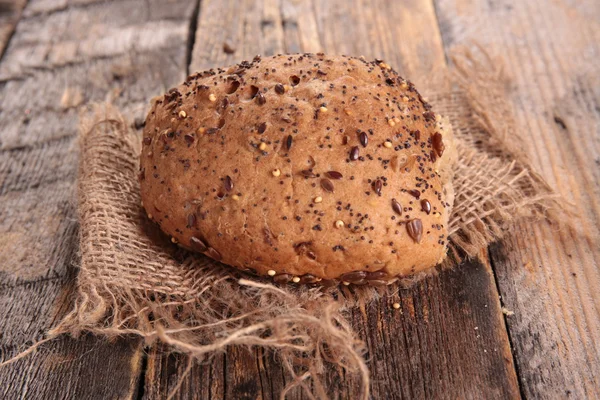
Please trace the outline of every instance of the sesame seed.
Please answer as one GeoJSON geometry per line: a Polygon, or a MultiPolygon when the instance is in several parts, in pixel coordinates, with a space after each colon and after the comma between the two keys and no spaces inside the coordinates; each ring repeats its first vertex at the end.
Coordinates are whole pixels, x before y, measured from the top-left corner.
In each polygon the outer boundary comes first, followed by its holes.
{"type": "Polygon", "coordinates": [[[347,109],[344,109],[345,114],[350,116],[351,114],[352,116],[352,111],[350,109],[346,108],[347,109]]]}
{"type": "Polygon", "coordinates": [[[389,118],[388,123],[391,127],[395,126],[396,123],[395,123],[393,119],[390,119],[389,118]]]}
{"type": "Polygon", "coordinates": [[[395,123],[400,123],[400,119],[397,117],[395,117],[394,120],[395,123]]]}
{"type": "Polygon", "coordinates": [[[409,102],[409,98],[407,96],[403,96],[402,99],[403,102],[409,102]]]}
{"type": "Polygon", "coordinates": [[[267,273],[269,276],[274,276],[276,275],[276,271],[274,270],[268,270],[267,273]]]}
{"type": "Polygon", "coordinates": [[[172,243],[178,243],[178,242],[176,238],[172,237],[171,240],[172,243]]]}
{"type": "Polygon", "coordinates": [[[272,175],[275,177],[279,177],[281,175],[281,171],[279,169],[275,169],[272,171],[272,175]]]}
{"type": "Polygon", "coordinates": [[[296,283],[300,282],[300,277],[294,276],[292,279],[293,282],[296,283]]]}
{"type": "Polygon", "coordinates": [[[342,220],[337,220],[335,223],[336,228],[343,228],[345,224],[344,223],[342,220]]]}
{"type": "Polygon", "coordinates": [[[206,132],[206,128],[202,127],[198,128],[198,133],[200,134],[204,134],[206,132]]]}
{"type": "Polygon", "coordinates": [[[319,108],[319,111],[324,113],[328,111],[329,110],[325,107],[323,106],[319,108]]]}
{"type": "Polygon", "coordinates": [[[239,200],[239,196],[235,194],[230,197],[235,201],[238,201],[239,200]]]}
{"type": "Polygon", "coordinates": [[[148,219],[152,220],[153,218],[152,214],[149,214],[147,215],[148,219]]]}
{"type": "Polygon", "coordinates": [[[323,198],[320,196],[318,196],[313,199],[314,203],[318,203],[322,202],[323,198]]]}
{"type": "Polygon", "coordinates": [[[260,142],[259,149],[263,151],[266,149],[267,146],[266,143],[262,142],[261,144],[260,142]]]}
{"type": "Polygon", "coordinates": [[[350,284],[350,282],[345,281],[341,282],[344,284],[342,285],[349,286],[350,284]]]}
{"type": "Polygon", "coordinates": [[[392,148],[393,146],[391,142],[389,141],[385,141],[384,144],[385,147],[388,148],[392,148]]]}
{"type": "Polygon", "coordinates": [[[216,101],[216,97],[215,95],[211,93],[209,96],[209,100],[212,102],[215,102],[216,101]]]}
{"type": "Polygon", "coordinates": [[[178,114],[180,118],[186,118],[187,114],[185,111],[181,110],[178,114]]]}
{"type": "Polygon", "coordinates": [[[400,304],[398,303],[394,303],[393,306],[394,309],[398,309],[400,308],[400,304]]]}

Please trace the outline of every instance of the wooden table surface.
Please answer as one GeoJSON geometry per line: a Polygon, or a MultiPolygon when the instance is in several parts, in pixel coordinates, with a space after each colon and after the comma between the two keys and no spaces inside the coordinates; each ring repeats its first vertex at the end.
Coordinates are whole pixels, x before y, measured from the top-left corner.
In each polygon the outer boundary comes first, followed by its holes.
{"type": "MultiPolygon", "coordinates": [[[[74,197],[77,162],[76,140],[78,107],[89,101],[110,100],[122,107],[130,118],[143,117],[147,100],[183,80],[187,72],[280,52],[322,51],[383,58],[407,78],[448,63],[448,51],[458,45],[472,46],[476,40],[493,55],[503,57],[512,83],[508,94],[533,164],[581,217],[573,227],[560,229],[548,223],[520,223],[510,236],[482,251],[480,258],[428,279],[392,299],[384,299],[352,314],[352,324],[368,346],[373,398],[485,398],[600,399],[600,3],[596,0],[149,0],[21,0],[3,1],[0,9],[0,360],[14,355],[42,336],[71,307],[77,270],[77,226],[74,197]],[[226,42],[236,51],[233,55],[223,51],[226,42]],[[398,311],[390,306],[395,300],[402,305],[398,311]]],[[[166,398],[189,363],[186,356],[160,354],[137,339],[124,337],[112,342],[90,336],[56,339],[24,359],[0,369],[0,399],[166,398]]],[[[221,399],[275,399],[289,378],[271,352],[233,348],[193,367],[174,398],[221,399]]],[[[358,394],[358,382],[330,371],[328,385],[332,398],[355,399],[358,394]]],[[[288,398],[308,398],[298,390],[288,398]]]]}

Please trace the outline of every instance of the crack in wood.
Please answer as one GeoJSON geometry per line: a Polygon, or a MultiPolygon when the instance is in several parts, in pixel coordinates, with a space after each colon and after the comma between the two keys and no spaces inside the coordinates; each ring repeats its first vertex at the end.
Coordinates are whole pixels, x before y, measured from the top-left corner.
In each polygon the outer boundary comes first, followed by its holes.
{"type": "Polygon", "coordinates": [[[198,21],[201,5],[201,0],[196,0],[192,14],[190,19],[188,36],[186,50],[186,57],[185,62],[186,76],[191,74],[190,67],[192,60],[192,55],[195,43],[198,21]]]}
{"type": "Polygon", "coordinates": [[[141,362],[140,371],[137,378],[137,386],[136,391],[132,397],[138,400],[144,400],[145,391],[146,377],[148,369],[148,354],[145,348],[141,348],[141,358],[142,356],[141,362]]]}
{"type": "MultiPolygon", "coordinates": [[[[520,371],[520,367],[517,358],[516,350],[513,344],[513,339],[511,330],[507,328],[509,327],[508,315],[504,314],[503,316],[505,329],[507,334],[508,339],[511,352],[512,360],[516,375],[517,379],[518,388],[521,399],[527,399],[527,397],[524,388],[524,383],[522,380],[523,378],[520,371]]],[[[494,283],[495,283],[497,292],[501,293],[495,262],[495,261],[492,255],[492,246],[501,246],[501,244],[491,244],[487,250],[488,258],[494,278],[494,283]]],[[[502,309],[505,307],[504,300],[500,294],[499,298],[502,309]]]]}

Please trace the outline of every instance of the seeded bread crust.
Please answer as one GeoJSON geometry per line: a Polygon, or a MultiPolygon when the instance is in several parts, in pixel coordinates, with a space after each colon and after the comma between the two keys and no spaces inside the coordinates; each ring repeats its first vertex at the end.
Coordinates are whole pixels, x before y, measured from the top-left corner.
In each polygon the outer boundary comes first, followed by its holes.
{"type": "Polygon", "coordinates": [[[452,201],[451,174],[451,135],[447,122],[436,115],[410,82],[406,81],[380,59],[370,62],[360,58],[314,54],[261,57],[228,68],[205,71],[189,76],[183,84],[154,100],[144,130],[140,175],[142,200],[148,214],[174,242],[240,269],[271,276],[278,282],[311,282],[338,280],[360,284],[367,282],[384,285],[393,277],[411,275],[433,267],[444,259],[446,253],[448,217],[452,201]]]}

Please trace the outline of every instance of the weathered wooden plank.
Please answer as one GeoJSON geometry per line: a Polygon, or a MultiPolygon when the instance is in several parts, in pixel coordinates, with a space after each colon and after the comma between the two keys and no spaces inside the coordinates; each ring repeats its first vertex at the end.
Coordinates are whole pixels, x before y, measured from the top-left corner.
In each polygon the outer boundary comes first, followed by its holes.
{"type": "MultiPolygon", "coordinates": [[[[112,341],[86,335],[77,339],[62,337],[44,344],[33,354],[10,365],[0,369],[0,397],[6,399],[21,398],[34,399],[99,398],[132,399],[135,395],[141,374],[142,345],[141,341],[122,338],[112,341]]],[[[0,355],[2,359],[15,355],[34,342],[43,338],[45,328],[57,320],[71,307],[74,287],[74,273],[71,276],[41,281],[25,282],[18,285],[0,289],[0,308],[3,312],[0,321],[2,328],[2,339],[0,343],[0,355]]]]}
{"type": "MultiPolygon", "coordinates": [[[[144,2],[130,1],[99,2],[95,1],[48,1],[30,0],[0,64],[0,311],[0,360],[6,360],[42,337],[44,331],[58,321],[71,307],[76,271],[77,228],[74,189],[77,165],[76,137],[78,107],[89,101],[111,99],[125,110],[131,119],[144,114],[148,99],[184,78],[186,69],[188,31],[195,4],[183,0],[166,3],[156,0],[144,2]]],[[[77,340],[64,337],[44,344],[37,352],[0,369],[0,398],[132,398],[137,396],[143,356],[141,340],[121,338],[113,341],[87,336],[77,340]]]]}
{"type": "Polygon", "coordinates": [[[17,24],[21,17],[22,11],[27,0],[18,0],[14,1],[4,0],[0,0],[0,59],[12,35],[17,24]]]}
{"type": "MultiPolygon", "coordinates": [[[[408,290],[400,290],[397,296],[372,303],[364,310],[352,310],[352,324],[367,345],[373,398],[481,398],[484,393],[486,398],[519,398],[519,390],[494,278],[484,253],[484,263],[474,261],[426,280],[408,290]],[[394,301],[401,305],[400,309],[392,308],[394,301]]],[[[369,2],[351,1],[306,2],[287,0],[279,1],[280,17],[264,10],[273,10],[273,1],[231,3],[204,0],[200,11],[191,70],[213,67],[251,58],[257,53],[265,55],[283,51],[324,51],[332,53],[363,54],[369,58],[381,57],[393,64],[407,77],[424,76],[423,72],[446,64],[432,2],[416,0],[400,2],[382,0],[369,2]],[[221,44],[226,38],[237,51],[233,54],[224,53],[221,44]],[[258,31],[269,34],[262,39],[253,35],[258,31]],[[281,43],[281,47],[269,48],[265,43],[281,43]]],[[[259,350],[249,353],[244,349],[232,348],[225,354],[192,369],[174,398],[199,398],[216,385],[220,390],[210,392],[213,398],[276,398],[290,378],[272,353],[259,350]]],[[[147,399],[163,398],[174,389],[178,378],[190,361],[186,356],[170,357],[150,354],[144,394],[147,399]]],[[[325,376],[330,398],[355,399],[361,393],[358,381],[332,370],[325,376]]],[[[306,398],[300,389],[294,389],[286,398],[297,399],[306,398]]]]}
{"type": "Polygon", "coordinates": [[[524,395],[529,398],[600,398],[600,167],[600,82],[598,74],[600,27],[600,8],[598,2],[543,1],[516,1],[490,2],[475,0],[436,0],[444,42],[447,48],[476,40],[493,55],[504,57],[507,72],[512,77],[510,100],[514,105],[517,121],[517,132],[522,133],[530,161],[566,200],[575,204],[575,214],[580,218],[570,227],[561,228],[548,224],[519,224],[515,234],[491,248],[490,252],[505,307],[515,313],[507,319],[524,395]]]}

